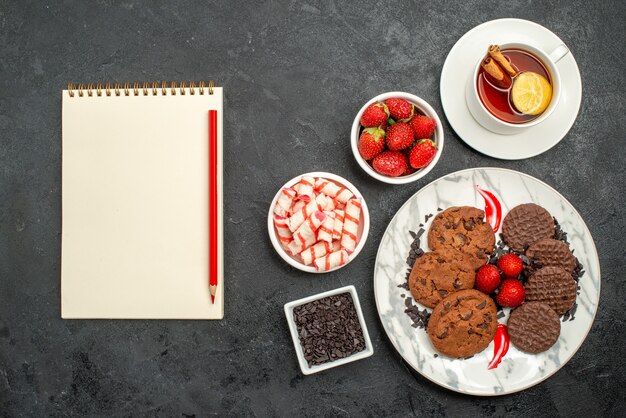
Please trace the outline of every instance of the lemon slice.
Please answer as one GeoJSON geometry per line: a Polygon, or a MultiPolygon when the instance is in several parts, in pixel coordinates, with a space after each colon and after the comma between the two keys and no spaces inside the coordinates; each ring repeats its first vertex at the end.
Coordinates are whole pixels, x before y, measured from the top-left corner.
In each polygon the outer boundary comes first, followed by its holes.
{"type": "Polygon", "coordinates": [[[552,94],[552,88],[549,82],[545,77],[533,72],[524,72],[516,76],[514,80],[511,92],[512,101],[517,110],[525,114],[532,115],[537,115],[543,112],[548,106],[551,100],[552,94]]]}

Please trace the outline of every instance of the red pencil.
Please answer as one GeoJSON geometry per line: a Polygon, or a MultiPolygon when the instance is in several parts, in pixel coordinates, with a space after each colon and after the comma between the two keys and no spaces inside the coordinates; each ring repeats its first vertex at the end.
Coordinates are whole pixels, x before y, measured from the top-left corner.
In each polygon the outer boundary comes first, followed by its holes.
{"type": "Polygon", "coordinates": [[[217,127],[217,110],[209,110],[209,171],[208,175],[209,179],[209,279],[209,288],[212,304],[214,304],[216,291],[218,283],[218,184],[217,180],[218,172],[218,150],[217,127]]]}

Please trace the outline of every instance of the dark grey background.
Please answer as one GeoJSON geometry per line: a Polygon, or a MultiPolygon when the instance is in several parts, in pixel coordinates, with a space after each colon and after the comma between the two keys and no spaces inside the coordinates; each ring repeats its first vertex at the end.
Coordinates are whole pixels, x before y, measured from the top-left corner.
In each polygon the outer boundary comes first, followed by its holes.
{"type": "Polygon", "coordinates": [[[161,1],[38,2],[0,1],[0,410],[5,416],[86,415],[320,415],[324,416],[487,415],[551,416],[624,414],[626,407],[624,284],[626,178],[624,72],[626,8],[624,2],[467,1],[463,2],[272,2],[192,2],[174,5],[161,1]],[[377,247],[385,227],[403,202],[427,183],[452,171],[477,166],[505,167],[533,175],[558,189],[580,211],[595,238],[602,269],[602,293],[597,317],[585,344],[567,365],[544,383],[518,394],[496,398],[467,397],[442,389],[407,369],[386,338],[375,309],[372,275],[377,247]],[[211,78],[225,87],[226,313],[224,321],[64,321],[60,320],[61,128],[61,91],[70,81],[203,80],[211,78]],[[583,102],[576,123],[565,139],[550,151],[529,160],[510,162],[484,157],[463,144],[444,119],[446,145],[440,162],[427,177],[411,185],[391,187],[374,181],[357,166],[349,147],[349,130],[355,114],[363,103],[380,92],[399,90],[415,93],[430,102],[443,118],[439,94],[439,76],[446,55],[458,38],[477,24],[501,17],[525,18],[549,27],[568,44],[579,64],[583,82],[583,102]],[[267,207],[280,184],[301,173],[315,170],[330,171],[350,179],[365,195],[372,215],[371,233],[362,254],[348,267],[327,275],[307,275],[289,267],[273,251],[266,234],[267,207]],[[284,302],[347,284],[356,285],[376,352],[373,358],[306,378],[299,371],[282,309],[284,302]]]}

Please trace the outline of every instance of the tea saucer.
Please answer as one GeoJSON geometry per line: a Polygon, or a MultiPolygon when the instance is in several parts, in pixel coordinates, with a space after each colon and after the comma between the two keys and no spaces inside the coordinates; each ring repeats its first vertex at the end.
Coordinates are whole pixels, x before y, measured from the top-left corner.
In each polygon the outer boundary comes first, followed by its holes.
{"type": "Polygon", "coordinates": [[[465,97],[466,91],[466,84],[471,76],[476,63],[485,52],[488,45],[514,42],[527,43],[546,51],[551,51],[564,42],[550,30],[536,23],[520,19],[507,18],[490,21],[475,27],[462,36],[451,49],[443,66],[440,83],[441,101],[446,116],[451,126],[461,139],[474,149],[491,157],[508,160],[515,160],[529,158],[545,152],[561,141],[571,128],[577,116],[581,104],[582,88],[579,69],[571,51],[557,63],[560,72],[562,86],[560,101],[551,115],[541,123],[514,135],[502,135],[487,130],[475,120],[468,110],[465,97]]]}

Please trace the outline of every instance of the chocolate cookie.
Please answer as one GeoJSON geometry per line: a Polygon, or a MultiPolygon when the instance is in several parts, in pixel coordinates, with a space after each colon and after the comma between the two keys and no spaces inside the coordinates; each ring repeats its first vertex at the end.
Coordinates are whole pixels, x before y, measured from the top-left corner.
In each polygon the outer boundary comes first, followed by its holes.
{"type": "Polygon", "coordinates": [[[558,339],[560,332],[560,322],[557,313],[546,304],[541,302],[526,302],[511,312],[508,322],[508,332],[511,343],[521,350],[530,353],[538,353],[546,350],[553,346],[558,339]]]}
{"type": "Polygon", "coordinates": [[[428,323],[428,335],[434,347],[443,354],[455,358],[465,358],[480,352],[486,348],[496,333],[497,325],[496,305],[491,298],[478,290],[468,289],[453,293],[442,300],[434,309],[428,323]]]}
{"type": "Polygon", "coordinates": [[[550,238],[546,238],[536,242],[528,247],[525,253],[530,261],[530,268],[528,269],[530,273],[542,267],[560,267],[572,274],[577,264],[574,256],[567,245],[562,241],[550,238]]]}
{"type": "Polygon", "coordinates": [[[525,285],[526,301],[532,301],[543,302],[550,306],[558,315],[562,315],[571,309],[575,301],[577,293],[577,287],[576,283],[569,272],[560,267],[543,267],[532,274],[525,285]]]}
{"type": "Polygon", "coordinates": [[[555,225],[554,220],[548,211],[540,206],[533,203],[529,203],[519,205],[510,210],[503,220],[502,231],[505,243],[512,249],[518,252],[523,252],[532,244],[542,239],[549,238],[554,238],[555,232],[555,225]]]}
{"type": "Polygon", "coordinates": [[[474,286],[475,273],[472,267],[470,256],[460,251],[454,250],[448,250],[443,252],[435,251],[426,253],[416,260],[409,278],[409,287],[414,299],[418,302],[430,308],[434,307],[445,297],[449,294],[462,289],[470,289],[474,286]]]}
{"type": "Polygon", "coordinates": [[[432,222],[428,235],[428,244],[431,250],[443,250],[452,248],[463,251],[472,257],[472,265],[475,270],[486,263],[494,248],[495,240],[495,235],[490,225],[484,221],[485,214],[483,210],[468,206],[461,207],[451,207],[438,214],[432,222]]]}

